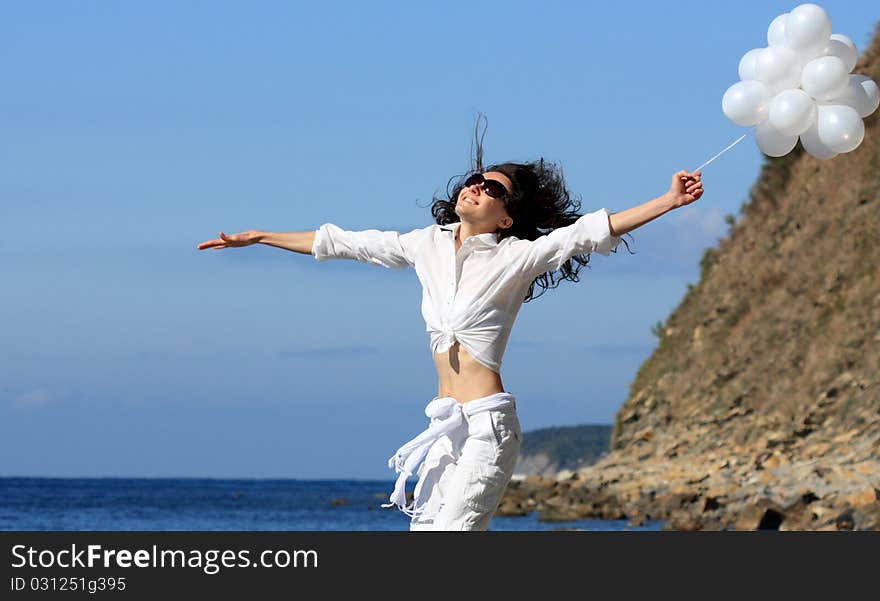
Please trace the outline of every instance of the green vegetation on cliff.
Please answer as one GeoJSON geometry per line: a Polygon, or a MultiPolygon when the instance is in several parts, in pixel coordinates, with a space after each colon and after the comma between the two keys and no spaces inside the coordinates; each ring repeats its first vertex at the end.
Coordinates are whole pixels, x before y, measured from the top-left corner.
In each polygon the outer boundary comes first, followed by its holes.
{"type": "Polygon", "coordinates": [[[576,426],[554,427],[533,430],[524,433],[521,452],[520,472],[535,473],[545,471],[553,472],[567,469],[573,470],[594,463],[603,453],[608,451],[611,433],[611,425],[580,425],[576,426]]]}

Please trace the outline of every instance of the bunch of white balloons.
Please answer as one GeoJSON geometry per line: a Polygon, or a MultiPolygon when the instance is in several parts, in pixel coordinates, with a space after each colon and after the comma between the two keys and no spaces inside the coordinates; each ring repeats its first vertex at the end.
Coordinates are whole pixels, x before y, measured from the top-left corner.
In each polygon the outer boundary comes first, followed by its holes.
{"type": "Polygon", "coordinates": [[[850,38],[845,35],[831,33],[831,22],[825,10],[817,4],[807,3],[776,17],[771,23],[767,32],[768,46],[749,50],[740,60],[738,70],[741,81],[729,87],[722,98],[722,110],[731,121],[742,126],[755,126],[756,142],[765,155],[777,157],[787,154],[794,148],[799,138],[805,150],[818,159],[829,159],[857,148],[864,138],[864,119],[880,106],[880,90],[875,82],[867,76],[850,73],[857,61],[858,52],[850,38]]]}

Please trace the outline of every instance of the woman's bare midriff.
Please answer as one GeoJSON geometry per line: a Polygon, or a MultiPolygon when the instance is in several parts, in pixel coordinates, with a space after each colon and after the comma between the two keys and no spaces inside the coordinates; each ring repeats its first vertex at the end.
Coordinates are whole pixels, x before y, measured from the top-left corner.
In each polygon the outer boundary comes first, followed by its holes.
{"type": "Polygon", "coordinates": [[[500,375],[479,363],[456,341],[447,352],[433,354],[438,377],[438,397],[451,397],[462,403],[493,394],[504,390],[500,375]]]}

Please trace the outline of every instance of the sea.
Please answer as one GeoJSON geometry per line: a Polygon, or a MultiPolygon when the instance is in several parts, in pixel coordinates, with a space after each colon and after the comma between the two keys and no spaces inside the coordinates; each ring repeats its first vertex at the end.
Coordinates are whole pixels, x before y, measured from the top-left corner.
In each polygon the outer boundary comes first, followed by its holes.
{"type": "MultiPolygon", "coordinates": [[[[410,519],[399,510],[380,507],[393,489],[394,481],[380,480],[217,479],[175,478],[52,478],[0,477],[0,530],[37,531],[407,531],[410,519]]],[[[661,530],[664,521],[647,521],[640,525],[627,526],[628,520],[603,520],[589,519],[566,522],[541,522],[534,511],[524,517],[495,516],[488,529],[492,531],[586,530],[592,531],[661,530]]]]}

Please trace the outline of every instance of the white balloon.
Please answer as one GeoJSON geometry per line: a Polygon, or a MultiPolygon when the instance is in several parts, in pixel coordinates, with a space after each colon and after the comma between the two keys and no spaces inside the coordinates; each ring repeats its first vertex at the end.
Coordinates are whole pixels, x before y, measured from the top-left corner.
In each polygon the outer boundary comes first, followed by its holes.
{"type": "Polygon", "coordinates": [[[769,104],[769,123],[782,134],[797,136],[806,130],[815,122],[817,110],[814,100],[805,92],[799,89],[783,90],[773,98],[769,104]]]}
{"type": "Polygon", "coordinates": [[[757,79],[766,85],[769,96],[774,95],[784,89],[797,87],[800,83],[801,77],[801,63],[796,52],[785,46],[770,46],[761,50],[756,59],[756,71],[757,79]]]}
{"type": "Polygon", "coordinates": [[[763,49],[764,48],[754,48],[745,53],[739,62],[738,73],[741,80],[757,80],[756,64],[758,56],[763,49]]]}
{"type": "Polygon", "coordinates": [[[798,136],[784,134],[771,125],[768,120],[757,125],[755,132],[757,144],[762,152],[767,155],[775,157],[783,156],[789,153],[795,146],[798,140],[798,136]]]}
{"type": "Polygon", "coordinates": [[[856,46],[850,37],[846,35],[842,34],[834,33],[836,34],[831,34],[830,39],[839,41],[844,44],[851,48],[854,53],[858,56],[858,51],[856,46]]]}
{"type": "Polygon", "coordinates": [[[817,124],[818,136],[821,142],[832,151],[839,153],[849,152],[857,148],[864,138],[864,122],[853,107],[842,105],[818,105],[818,111],[817,124]]]}
{"type": "Polygon", "coordinates": [[[800,140],[802,145],[807,152],[816,158],[823,160],[827,160],[836,157],[838,154],[823,144],[819,138],[817,125],[815,122],[807,130],[800,135],[800,140]]]}
{"type": "Polygon", "coordinates": [[[765,85],[756,80],[748,80],[738,82],[729,87],[722,99],[722,109],[725,115],[735,124],[743,126],[750,126],[767,119],[767,97],[765,85]]]}
{"type": "Polygon", "coordinates": [[[880,105],[880,89],[876,83],[870,78],[864,75],[858,74],[850,74],[847,87],[843,93],[830,100],[825,104],[831,104],[846,105],[855,109],[862,119],[872,114],[880,105]]]}
{"type": "Polygon", "coordinates": [[[843,61],[846,67],[847,73],[851,72],[857,62],[858,54],[856,47],[849,37],[842,34],[832,34],[825,46],[822,53],[823,56],[837,56],[843,61]]]}
{"type": "Polygon", "coordinates": [[[795,50],[802,51],[824,47],[830,37],[832,28],[830,19],[825,11],[821,6],[811,3],[806,3],[798,6],[791,11],[785,22],[785,29],[786,45],[795,50]]]}
{"type": "Polygon", "coordinates": [[[836,56],[824,56],[812,60],[804,66],[801,76],[800,86],[812,97],[820,101],[827,101],[843,93],[848,84],[848,72],[842,59],[836,56]]]}
{"type": "Polygon", "coordinates": [[[768,46],[777,45],[786,45],[785,28],[786,19],[789,13],[783,13],[776,17],[770,24],[767,34],[768,46]]]}
{"type": "Polygon", "coordinates": [[[796,51],[796,53],[801,64],[801,68],[814,59],[826,55],[826,48],[830,40],[829,40],[822,44],[809,48],[796,51]]]}

